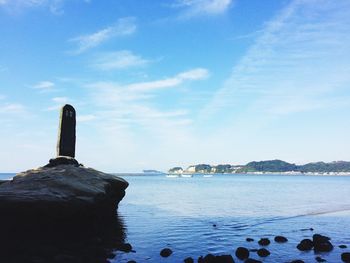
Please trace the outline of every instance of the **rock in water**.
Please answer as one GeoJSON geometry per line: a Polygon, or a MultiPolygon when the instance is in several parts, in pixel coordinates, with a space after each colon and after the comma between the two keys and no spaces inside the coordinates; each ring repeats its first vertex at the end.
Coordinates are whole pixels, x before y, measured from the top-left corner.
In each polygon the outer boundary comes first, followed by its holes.
{"type": "Polygon", "coordinates": [[[313,241],[309,239],[304,239],[297,245],[297,249],[301,251],[308,251],[312,249],[313,247],[313,241]]]}
{"type": "Polygon", "coordinates": [[[165,248],[160,251],[160,255],[163,257],[168,257],[173,253],[171,249],[169,248],[165,248]]]}
{"type": "Polygon", "coordinates": [[[263,248],[262,248],[258,250],[257,253],[260,257],[266,257],[270,255],[270,253],[267,249],[263,248]]]}
{"type": "Polygon", "coordinates": [[[333,250],[333,246],[329,240],[331,239],[329,237],[318,234],[314,234],[313,237],[314,250],[316,253],[321,252],[329,252],[333,250]]]}
{"type": "Polygon", "coordinates": [[[249,258],[249,254],[250,254],[248,249],[243,247],[238,247],[236,250],[235,254],[237,258],[241,260],[249,258]]]}
{"type": "Polygon", "coordinates": [[[274,239],[275,242],[280,243],[284,243],[288,241],[288,239],[286,237],[282,236],[276,236],[274,239]]]}
{"type": "Polygon", "coordinates": [[[342,261],[346,263],[350,263],[350,253],[346,252],[347,253],[342,253],[341,256],[342,261]]]}
{"type": "Polygon", "coordinates": [[[267,238],[261,238],[258,242],[259,245],[264,246],[268,246],[270,244],[270,240],[267,238]]]}
{"type": "Polygon", "coordinates": [[[83,218],[92,215],[98,215],[103,216],[115,214],[118,204],[125,195],[125,190],[128,186],[128,182],[121,178],[92,169],[70,164],[60,164],[49,167],[42,167],[17,174],[13,179],[0,185],[0,211],[5,215],[14,218],[14,216],[52,217],[56,218],[69,217],[79,217],[83,218]]]}

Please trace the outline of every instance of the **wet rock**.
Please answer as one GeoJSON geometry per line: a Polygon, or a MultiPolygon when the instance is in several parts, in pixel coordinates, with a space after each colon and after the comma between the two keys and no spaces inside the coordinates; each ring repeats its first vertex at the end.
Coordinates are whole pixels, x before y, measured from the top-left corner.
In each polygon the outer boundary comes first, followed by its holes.
{"type": "Polygon", "coordinates": [[[217,227],[217,225],[215,224],[213,224],[213,227],[217,227]]]}
{"type": "Polygon", "coordinates": [[[314,231],[314,229],[312,228],[303,228],[305,229],[301,229],[301,231],[314,231]]]}
{"type": "Polygon", "coordinates": [[[327,241],[331,240],[330,239],[329,237],[318,234],[314,234],[313,237],[313,242],[316,243],[321,243],[327,241]]]}
{"type": "Polygon", "coordinates": [[[214,255],[209,253],[210,254],[208,254],[204,257],[204,261],[205,263],[209,263],[214,262],[215,258],[215,256],[214,255]]]}
{"type": "Polygon", "coordinates": [[[344,252],[346,253],[342,253],[341,256],[341,260],[346,263],[350,263],[350,253],[348,252],[344,252]]]}
{"type": "Polygon", "coordinates": [[[215,256],[212,254],[207,254],[205,257],[201,256],[198,259],[198,263],[234,263],[233,257],[230,255],[221,255],[215,256]]]}
{"type": "Polygon", "coordinates": [[[328,252],[332,251],[334,247],[333,246],[330,241],[324,241],[326,242],[319,243],[315,243],[314,246],[314,250],[316,253],[321,252],[328,252]]]}
{"type": "Polygon", "coordinates": [[[213,262],[218,263],[234,263],[233,257],[230,255],[220,255],[215,257],[215,261],[213,262]]]}
{"type": "Polygon", "coordinates": [[[131,244],[127,243],[123,244],[121,244],[118,248],[118,250],[125,252],[127,252],[127,253],[132,251],[132,247],[131,244]]]}
{"type": "Polygon", "coordinates": [[[246,259],[249,257],[249,250],[246,248],[242,247],[238,247],[235,252],[236,257],[241,260],[246,259]]]}
{"type": "Polygon", "coordinates": [[[259,250],[257,249],[251,249],[248,251],[253,252],[257,252],[259,250]]]}
{"type": "Polygon", "coordinates": [[[244,263],[262,263],[262,261],[250,258],[249,258],[245,260],[244,263]]]}
{"type": "Polygon", "coordinates": [[[286,237],[282,236],[276,236],[274,239],[275,242],[280,243],[284,243],[288,241],[288,239],[286,237]]]}
{"type": "Polygon", "coordinates": [[[128,263],[135,263],[137,262],[133,260],[129,260],[129,261],[126,262],[128,263]]]}
{"type": "Polygon", "coordinates": [[[261,250],[260,248],[257,252],[257,254],[261,257],[266,257],[270,255],[270,253],[267,249],[263,248],[261,250]]]}
{"type": "Polygon", "coordinates": [[[321,252],[329,252],[333,250],[333,246],[329,240],[331,239],[329,237],[318,234],[314,234],[313,236],[313,240],[314,250],[316,253],[321,252]]]}
{"type": "Polygon", "coordinates": [[[246,238],[246,241],[249,242],[253,242],[255,240],[252,238],[246,238]]]}
{"type": "Polygon", "coordinates": [[[258,242],[259,245],[264,246],[268,246],[270,244],[270,240],[267,238],[261,238],[258,242]]]}
{"type": "Polygon", "coordinates": [[[172,254],[172,250],[169,248],[165,248],[161,250],[160,255],[163,257],[168,257],[172,254]]]}
{"type": "Polygon", "coordinates": [[[189,257],[184,259],[184,263],[194,263],[194,261],[192,257],[189,257]]]}
{"type": "Polygon", "coordinates": [[[318,262],[327,262],[327,261],[319,256],[318,256],[314,258],[316,259],[315,260],[318,262]]]}
{"type": "Polygon", "coordinates": [[[302,260],[294,260],[292,261],[290,262],[292,263],[306,263],[302,260]]]}
{"type": "Polygon", "coordinates": [[[297,249],[301,251],[308,251],[312,249],[313,247],[313,241],[309,239],[304,239],[297,245],[297,249]]]}
{"type": "Polygon", "coordinates": [[[339,245],[339,248],[343,249],[348,247],[345,245],[339,245]]]}

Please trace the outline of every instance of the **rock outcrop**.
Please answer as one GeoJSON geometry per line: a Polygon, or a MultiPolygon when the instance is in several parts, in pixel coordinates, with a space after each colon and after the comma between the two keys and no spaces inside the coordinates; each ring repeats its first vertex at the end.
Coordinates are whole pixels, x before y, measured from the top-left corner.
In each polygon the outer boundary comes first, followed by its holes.
{"type": "Polygon", "coordinates": [[[65,157],[59,157],[58,160],[50,160],[50,164],[46,166],[26,171],[18,174],[11,180],[0,184],[0,210],[3,215],[7,215],[11,217],[17,216],[64,217],[84,217],[88,215],[96,215],[102,212],[105,217],[106,213],[114,214],[119,203],[125,194],[125,190],[128,186],[128,182],[121,178],[79,165],[75,160],[68,158],[64,161],[65,157]]]}

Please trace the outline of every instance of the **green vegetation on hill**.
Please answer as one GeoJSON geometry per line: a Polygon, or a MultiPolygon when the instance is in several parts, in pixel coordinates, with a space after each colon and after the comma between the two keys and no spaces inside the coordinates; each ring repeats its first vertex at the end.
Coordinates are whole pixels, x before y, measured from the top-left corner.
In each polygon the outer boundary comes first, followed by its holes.
{"type": "MultiPolygon", "coordinates": [[[[256,161],[250,162],[245,165],[239,165],[221,164],[213,166],[207,164],[203,164],[193,165],[183,171],[191,172],[195,171],[197,173],[238,173],[261,172],[289,172],[314,173],[333,173],[331,172],[340,173],[338,172],[350,173],[350,162],[343,161],[331,162],[330,163],[320,162],[309,163],[304,165],[298,165],[290,163],[280,160],[269,160],[265,161],[256,161]]],[[[170,173],[174,172],[178,172],[183,169],[180,167],[175,167],[169,170],[170,173]]]]}

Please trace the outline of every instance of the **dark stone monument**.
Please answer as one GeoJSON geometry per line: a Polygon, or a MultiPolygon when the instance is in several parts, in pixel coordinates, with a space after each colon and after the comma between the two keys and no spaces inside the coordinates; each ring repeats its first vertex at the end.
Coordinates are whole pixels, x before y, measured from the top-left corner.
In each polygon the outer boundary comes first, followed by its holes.
{"type": "Polygon", "coordinates": [[[76,114],[75,110],[71,105],[67,104],[66,105],[62,107],[60,115],[59,129],[57,147],[57,155],[60,156],[66,156],[74,158],[75,156],[76,129],[76,114]]]}

